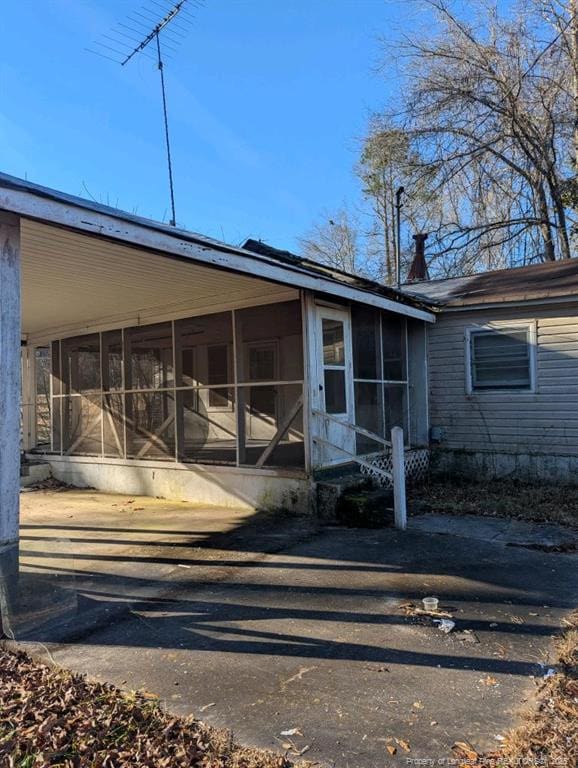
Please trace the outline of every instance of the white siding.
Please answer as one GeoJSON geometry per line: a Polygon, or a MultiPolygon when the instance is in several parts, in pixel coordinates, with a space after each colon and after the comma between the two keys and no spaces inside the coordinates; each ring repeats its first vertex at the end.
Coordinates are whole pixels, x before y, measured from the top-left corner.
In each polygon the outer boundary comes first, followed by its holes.
{"type": "Polygon", "coordinates": [[[440,447],[454,450],[489,451],[500,453],[578,455],[578,302],[572,305],[531,306],[526,308],[498,308],[441,313],[435,325],[428,328],[429,340],[430,422],[433,427],[442,427],[446,433],[440,447]],[[487,326],[528,321],[536,324],[536,391],[466,392],[466,328],[477,325],[487,326]]]}

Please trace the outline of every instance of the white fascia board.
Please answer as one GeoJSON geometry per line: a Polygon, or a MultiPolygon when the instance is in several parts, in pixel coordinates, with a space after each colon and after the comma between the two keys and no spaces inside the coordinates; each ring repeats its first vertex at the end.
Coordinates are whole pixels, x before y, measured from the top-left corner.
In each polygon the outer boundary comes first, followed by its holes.
{"type": "Polygon", "coordinates": [[[433,313],[411,306],[307,272],[298,266],[278,264],[264,257],[242,249],[226,246],[221,250],[209,243],[205,245],[172,235],[148,226],[69,203],[52,199],[29,192],[0,187],[0,208],[41,221],[86,232],[98,236],[114,239],[173,256],[279,283],[328,294],[429,322],[436,321],[433,313]]]}

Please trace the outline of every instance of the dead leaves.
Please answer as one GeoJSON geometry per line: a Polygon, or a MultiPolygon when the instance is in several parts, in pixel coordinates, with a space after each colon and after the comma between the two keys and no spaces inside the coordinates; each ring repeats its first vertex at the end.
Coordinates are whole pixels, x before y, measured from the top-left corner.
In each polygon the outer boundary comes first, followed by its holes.
{"type": "Polygon", "coordinates": [[[452,746],[452,750],[458,757],[468,759],[466,760],[474,761],[478,759],[479,755],[477,751],[472,745],[467,742],[459,741],[452,746]]]}
{"type": "MultiPolygon", "coordinates": [[[[84,677],[53,669],[34,662],[25,654],[0,650],[0,766],[78,768],[85,765],[94,768],[278,768],[289,768],[293,763],[284,756],[261,750],[244,748],[234,743],[230,732],[211,728],[193,717],[179,718],[163,712],[156,694],[147,691],[125,694],[110,685],[88,682],[84,677]]],[[[301,749],[295,754],[302,754],[307,750],[301,749]]]]}
{"type": "Polygon", "coordinates": [[[395,737],[388,737],[385,739],[379,739],[386,742],[386,749],[391,756],[396,755],[399,747],[406,752],[410,752],[411,748],[409,742],[403,739],[399,739],[395,737]]]}

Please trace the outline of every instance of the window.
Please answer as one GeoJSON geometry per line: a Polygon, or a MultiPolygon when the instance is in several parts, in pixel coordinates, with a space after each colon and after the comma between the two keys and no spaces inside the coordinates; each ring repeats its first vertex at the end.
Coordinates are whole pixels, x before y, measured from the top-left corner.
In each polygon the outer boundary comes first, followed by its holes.
{"type": "Polygon", "coordinates": [[[344,335],[344,325],[342,321],[329,318],[322,318],[322,324],[325,409],[328,414],[343,414],[347,412],[346,389],[346,369],[344,335]]]}
{"type": "Polygon", "coordinates": [[[495,389],[531,390],[533,385],[531,360],[532,338],[532,328],[528,326],[504,327],[499,328],[475,329],[469,330],[469,353],[470,359],[469,376],[470,391],[483,391],[495,389]]]}

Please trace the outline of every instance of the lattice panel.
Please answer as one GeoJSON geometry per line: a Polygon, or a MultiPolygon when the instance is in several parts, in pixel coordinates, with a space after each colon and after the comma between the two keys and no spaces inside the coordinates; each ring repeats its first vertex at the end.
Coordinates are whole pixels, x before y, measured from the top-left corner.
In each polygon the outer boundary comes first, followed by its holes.
{"type": "MultiPolygon", "coordinates": [[[[383,453],[374,455],[370,457],[366,457],[366,461],[375,467],[375,471],[366,466],[361,466],[361,473],[375,480],[381,485],[391,488],[392,482],[384,478],[380,470],[392,474],[392,462],[391,451],[387,451],[383,453]]],[[[405,451],[405,472],[406,478],[417,479],[421,478],[427,471],[429,466],[429,449],[410,449],[405,451]]]]}

